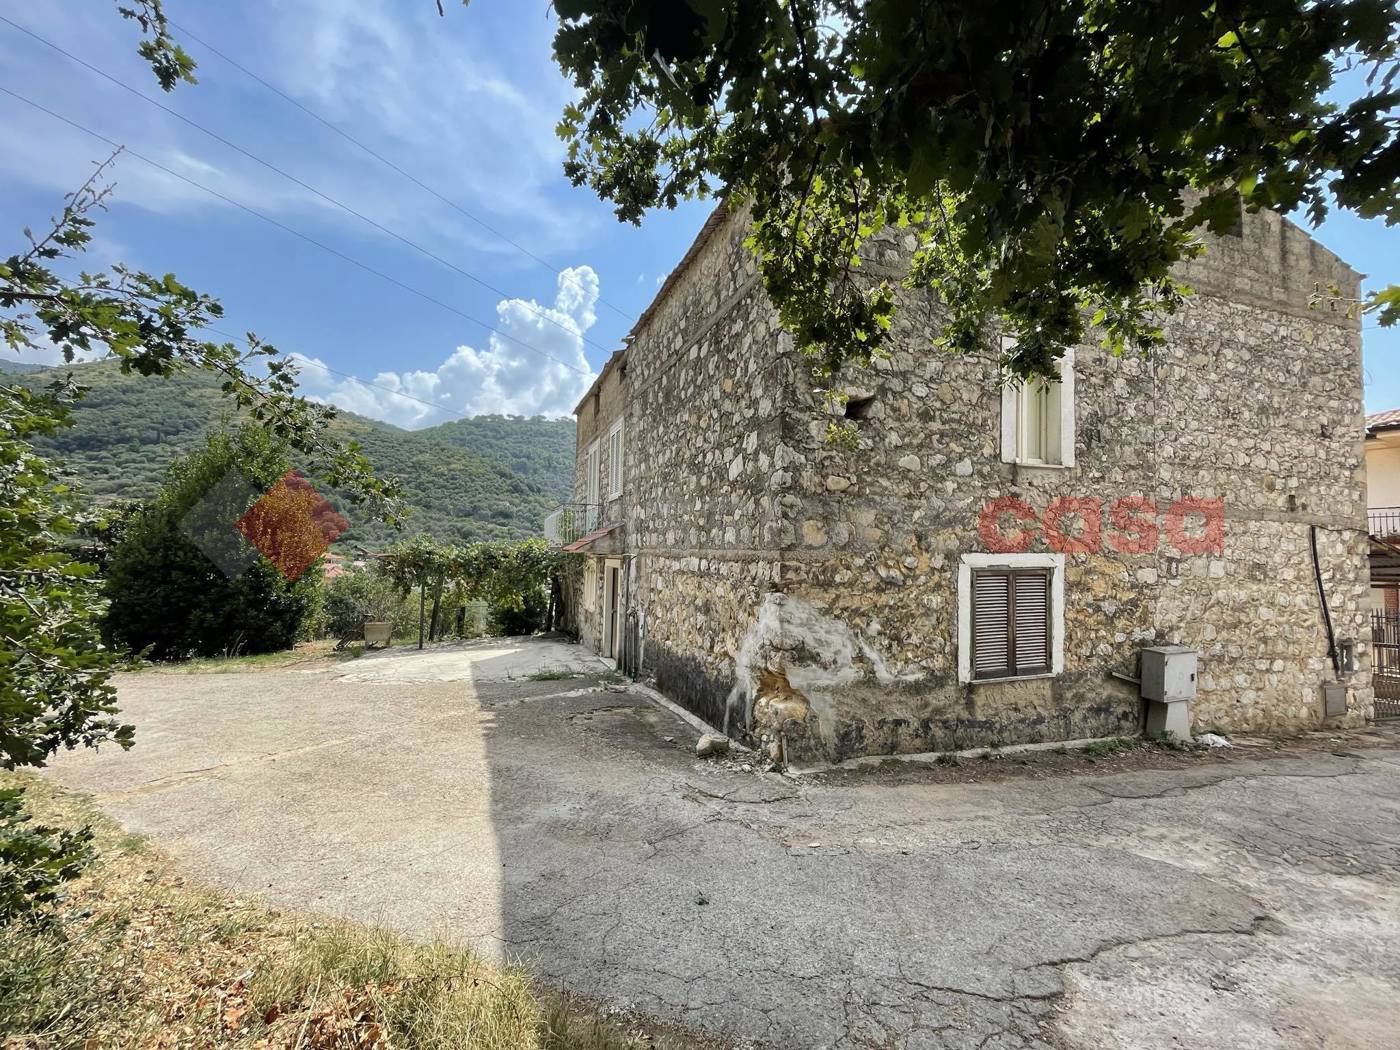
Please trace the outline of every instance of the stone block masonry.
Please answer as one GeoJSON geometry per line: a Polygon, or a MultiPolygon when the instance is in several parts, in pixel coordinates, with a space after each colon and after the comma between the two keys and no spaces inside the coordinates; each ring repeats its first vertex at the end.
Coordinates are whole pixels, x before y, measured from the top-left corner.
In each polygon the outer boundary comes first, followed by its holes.
{"type": "MultiPolygon", "coordinates": [[[[1286,731],[1322,722],[1322,683],[1340,680],[1347,692],[1346,724],[1361,721],[1370,709],[1360,336],[1357,322],[1308,304],[1315,287],[1334,284],[1354,296],[1359,275],[1275,214],[1245,215],[1242,235],[1211,239],[1208,252],[1181,271],[1196,293],[1166,325],[1167,346],[1152,358],[1112,356],[1093,342],[1077,348],[1063,388],[1071,454],[1059,465],[1034,465],[1008,455],[1006,405],[995,352],[956,358],[931,347],[939,324],[938,305],[922,294],[903,291],[889,356],[842,380],[864,400],[849,443],[827,441],[832,409],[779,325],[745,248],[743,218],[718,212],[632,333],[620,395],[628,436],[623,500],[630,605],[644,625],[643,659],[661,689],[711,722],[795,762],[1131,733],[1142,726],[1142,704],[1128,676],[1144,644],[1181,643],[1201,650],[1200,693],[1191,710],[1196,729],[1286,731]],[[1051,673],[999,681],[966,680],[967,608],[960,604],[959,575],[1005,533],[1056,577],[1063,599],[1051,628],[1057,663],[1051,673]],[[1332,669],[1317,582],[1320,575],[1336,638],[1357,641],[1358,669],[1340,676],[1332,669]],[[1187,515],[1187,531],[1161,527],[1170,507],[1184,499],[1222,509],[1223,532],[1204,535],[1198,515],[1187,515]],[[1125,529],[1121,507],[1154,524],[1153,543],[1102,543],[1103,530],[1125,529]],[[1009,499],[1033,509],[1032,520],[988,519],[987,504],[1009,499]]],[[[900,259],[908,246],[885,235],[870,256],[872,272],[900,259]]]]}

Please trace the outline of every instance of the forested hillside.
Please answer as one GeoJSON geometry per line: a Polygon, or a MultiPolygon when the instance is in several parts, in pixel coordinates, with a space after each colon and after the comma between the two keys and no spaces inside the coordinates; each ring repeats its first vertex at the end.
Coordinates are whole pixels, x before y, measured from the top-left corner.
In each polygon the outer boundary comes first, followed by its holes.
{"type": "MultiPolygon", "coordinates": [[[[377,470],[402,479],[412,512],[405,533],[423,532],[448,542],[523,538],[538,534],[543,517],[568,495],[574,454],[574,421],[494,416],[473,417],[413,432],[343,412],[337,425],[359,442],[377,470]]],[[[89,392],[74,410],[76,425],[39,444],[42,450],[64,462],[91,499],[144,498],[155,492],[170,460],[196,446],[211,428],[229,424],[233,417],[214,377],[203,373],[166,380],[121,375],[114,361],[73,366],[68,369],[89,392]]],[[[366,523],[353,507],[341,506],[353,528],[342,543],[359,542],[377,546],[391,537],[391,531],[366,523]]],[[[62,372],[21,368],[4,361],[4,370],[24,373],[18,380],[35,386],[62,372]]]]}

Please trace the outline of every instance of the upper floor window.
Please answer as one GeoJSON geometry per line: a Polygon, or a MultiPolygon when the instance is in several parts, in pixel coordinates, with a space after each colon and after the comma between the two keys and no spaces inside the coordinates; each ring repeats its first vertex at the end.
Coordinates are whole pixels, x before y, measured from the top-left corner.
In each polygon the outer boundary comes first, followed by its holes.
{"type": "Polygon", "coordinates": [[[624,450],[623,422],[620,418],[612,427],[608,434],[608,484],[607,493],[609,499],[617,498],[622,494],[623,478],[624,450]]]}
{"type": "Polygon", "coordinates": [[[585,474],[586,500],[587,504],[596,504],[600,502],[600,453],[599,444],[596,440],[586,449],[584,468],[585,474]]]}
{"type": "Polygon", "coordinates": [[[1033,466],[1072,466],[1074,462],[1075,410],[1074,405],[1074,355],[1071,349],[1059,362],[1060,380],[1054,381],[1038,377],[1002,387],[1002,461],[1033,466]]]}

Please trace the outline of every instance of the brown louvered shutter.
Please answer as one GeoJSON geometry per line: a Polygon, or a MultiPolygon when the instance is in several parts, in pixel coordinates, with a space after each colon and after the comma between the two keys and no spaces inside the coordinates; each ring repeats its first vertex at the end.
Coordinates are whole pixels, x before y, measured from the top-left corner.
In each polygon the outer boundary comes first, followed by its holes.
{"type": "Polygon", "coordinates": [[[1010,575],[1004,572],[973,572],[972,627],[973,678],[1007,677],[1011,672],[1010,616],[1011,606],[1010,575]]]}
{"type": "Polygon", "coordinates": [[[1012,668],[1014,674],[1021,675],[1049,673],[1050,668],[1049,573],[1041,571],[1012,573],[1012,668]]]}

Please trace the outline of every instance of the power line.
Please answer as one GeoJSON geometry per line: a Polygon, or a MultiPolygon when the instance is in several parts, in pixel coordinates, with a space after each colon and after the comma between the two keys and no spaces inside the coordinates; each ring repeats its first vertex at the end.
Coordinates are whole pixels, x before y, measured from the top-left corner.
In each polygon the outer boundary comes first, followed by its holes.
{"type": "MultiPolygon", "coordinates": [[[[136,89],[34,32],[0,14],[0,20],[102,78],[280,176],[445,267],[470,280],[504,299],[516,298],[496,286],[295,176],[281,168],[136,89]]],[[[610,353],[610,348],[590,339],[533,304],[519,300],[531,312],[571,335],[577,334],[582,341],[605,353],[610,353]]]]}
{"type": "MultiPolygon", "coordinates": [[[[562,271],[546,260],[538,256],[506,234],[460,205],[314,110],[280,89],[227,54],[205,41],[182,25],[170,20],[169,25],[185,37],[193,41],[345,140],[490,233],[556,275],[562,275],[562,271]]],[[[636,320],[633,316],[600,296],[598,301],[628,321],[636,320]]]]}
{"type": "MultiPolygon", "coordinates": [[[[305,371],[307,366],[327,372],[354,382],[362,386],[379,389],[448,414],[454,419],[464,418],[458,411],[440,403],[427,400],[383,384],[371,382],[353,374],[330,367],[318,359],[313,359],[300,354],[295,354],[301,360],[292,362],[301,371],[305,371]]],[[[205,325],[198,330],[220,336],[230,341],[252,347],[247,335],[238,335],[216,327],[205,325]]],[[[59,277],[58,280],[70,288],[75,289],[80,287],[77,283],[59,277]]]]}
{"type": "Polygon", "coordinates": [[[0,86],[0,91],[106,144],[113,149],[123,148],[127,154],[166,174],[213,196],[368,273],[386,281],[513,343],[530,352],[537,354],[581,375],[593,375],[590,371],[569,363],[545,351],[531,345],[425,292],[336,249],[247,205],[162,164],[74,120],[56,112],[4,86],[0,86]]]}

